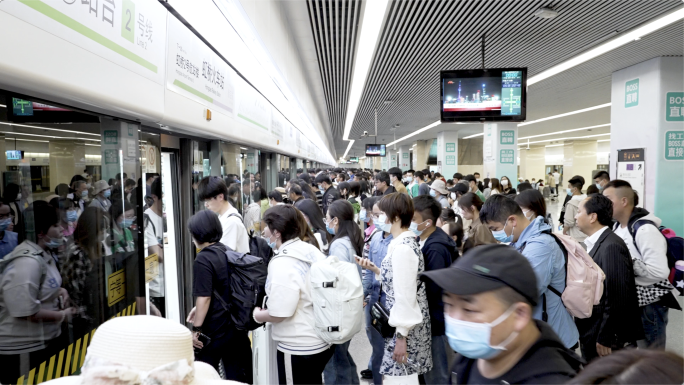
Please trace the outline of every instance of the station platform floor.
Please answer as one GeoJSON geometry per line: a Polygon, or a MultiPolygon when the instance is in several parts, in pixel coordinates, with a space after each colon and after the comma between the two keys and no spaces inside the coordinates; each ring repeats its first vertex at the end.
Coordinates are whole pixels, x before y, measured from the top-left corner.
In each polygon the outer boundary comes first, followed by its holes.
{"type": "MultiPolygon", "coordinates": [[[[667,350],[674,352],[684,357],[684,317],[682,311],[670,310],[667,331],[667,350]]],[[[372,350],[364,329],[352,339],[349,350],[359,371],[367,369],[372,350]]],[[[547,201],[547,208],[553,215],[556,226],[558,226],[558,220],[562,207],[562,201],[547,201]]],[[[683,309],[684,307],[684,297],[677,297],[683,309]]],[[[371,381],[361,379],[361,384],[372,384],[371,381]]],[[[576,353],[580,354],[579,348],[576,353]]]]}

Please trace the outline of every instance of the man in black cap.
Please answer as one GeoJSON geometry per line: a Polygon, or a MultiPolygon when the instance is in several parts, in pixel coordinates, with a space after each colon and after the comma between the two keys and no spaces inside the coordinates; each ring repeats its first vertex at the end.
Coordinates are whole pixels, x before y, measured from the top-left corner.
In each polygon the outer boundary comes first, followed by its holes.
{"type": "Polygon", "coordinates": [[[456,183],[454,187],[447,189],[450,193],[448,197],[450,206],[455,209],[457,208],[456,204],[459,198],[469,192],[469,188],[467,184],[461,183],[456,183]]]}
{"type": "Polygon", "coordinates": [[[513,249],[504,245],[487,245],[474,248],[448,268],[423,273],[420,279],[432,281],[443,289],[446,334],[451,348],[459,354],[452,371],[452,383],[465,384],[562,384],[574,377],[583,362],[575,353],[566,348],[551,328],[546,323],[532,319],[533,309],[539,299],[535,273],[526,258],[513,249]]]}

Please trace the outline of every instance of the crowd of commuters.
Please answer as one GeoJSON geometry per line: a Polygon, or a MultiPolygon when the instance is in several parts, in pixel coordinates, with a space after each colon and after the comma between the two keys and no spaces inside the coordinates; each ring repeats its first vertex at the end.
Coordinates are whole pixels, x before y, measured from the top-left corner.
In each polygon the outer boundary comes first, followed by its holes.
{"type": "MultiPolygon", "coordinates": [[[[186,227],[197,250],[192,268],[194,307],[187,316],[196,360],[210,365],[227,379],[245,383],[265,383],[254,377],[249,332],[235,325],[235,308],[224,303],[236,289],[227,251],[256,255],[254,245],[267,245],[265,299],[249,310],[255,324],[270,323],[279,384],[359,384],[361,378],[380,384],[393,378],[410,384],[589,383],[648,383],[651,371],[659,383],[682,383],[683,358],[664,351],[669,309],[680,309],[669,276],[667,243],[658,228],[662,221],[638,206],[638,197],[627,181],[609,179],[607,172],[596,174],[590,194],[581,175],[569,179],[561,232],[555,234],[543,187],[553,186],[556,194],[561,182],[551,172],[545,186],[541,179],[514,185],[507,175],[481,179],[479,174],[454,174],[451,180],[428,170],[404,171],[396,167],[386,170],[297,170],[295,179],[284,173],[277,188],[266,192],[257,173],[197,179],[194,188],[205,209],[192,216],[186,227]],[[362,285],[366,332],[372,350],[369,362],[355,362],[349,351],[350,341],[332,345],[316,329],[314,294],[309,275],[313,265],[334,256],[342,263],[353,264],[362,285]],[[560,295],[568,285],[568,249],[557,239],[561,235],[591,257],[605,277],[599,300],[586,318],[573,316],[560,295]],[[374,322],[377,308],[386,311],[391,334],[380,333],[374,322]]],[[[108,291],[100,277],[137,263],[136,238],[143,237],[147,254],[157,256],[161,271],[149,284],[149,304],[141,290],[131,290],[139,313],[165,317],[164,252],[164,221],[161,179],[150,173],[144,183],[131,181],[123,175],[93,183],[78,177],[48,201],[26,202],[19,186],[7,185],[0,207],[0,357],[8,369],[0,372],[0,383],[11,383],[27,368],[37,367],[62,348],[69,333],[83,335],[113,316],[97,293],[108,291]],[[143,199],[143,221],[136,220],[137,199],[143,199]]],[[[133,267],[126,279],[137,282],[133,267]]]]}

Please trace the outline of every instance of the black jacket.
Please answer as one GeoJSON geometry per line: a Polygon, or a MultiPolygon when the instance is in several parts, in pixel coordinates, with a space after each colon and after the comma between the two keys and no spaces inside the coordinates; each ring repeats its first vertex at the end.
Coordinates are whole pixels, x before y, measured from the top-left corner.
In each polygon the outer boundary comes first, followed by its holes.
{"type": "MultiPolygon", "coordinates": [[[[530,348],[515,366],[502,376],[497,379],[502,384],[562,384],[573,378],[580,368],[584,361],[572,351],[566,348],[549,325],[539,320],[533,320],[541,333],[540,338],[530,348]]],[[[452,379],[456,376],[457,384],[470,384],[469,379],[472,371],[477,371],[477,360],[458,355],[452,371],[452,379]]]]}
{"type": "Polygon", "coordinates": [[[337,189],[331,186],[325,192],[322,198],[323,212],[324,215],[327,214],[328,208],[335,200],[341,199],[341,195],[337,189]]]}
{"type": "MultiPolygon", "coordinates": [[[[437,270],[451,266],[453,254],[457,249],[455,241],[446,233],[441,228],[437,227],[435,231],[427,238],[425,243],[421,250],[422,252],[425,264],[425,271],[437,270]]],[[[442,301],[442,289],[431,280],[426,283],[426,291],[430,315],[432,336],[440,336],[445,334],[444,315],[444,305],[442,301]]]]}
{"type": "Polygon", "coordinates": [[[390,185],[385,191],[386,192],[382,193],[378,190],[377,189],[373,196],[381,196],[386,195],[397,192],[394,186],[390,185]]]}
{"type": "Polygon", "coordinates": [[[641,316],[637,295],[633,265],[629,250],[622,239],[608,227],[600,236],[589,254],[606,275],[603,295],[599,304],[593,307],[592,316],[585,319],[576,319],[576,324],[582,341],[586,341],[587,347],[595,349],[595,342],[607,347],[622,346],[628,342],[632,343],[644,338],[641,316]]]}

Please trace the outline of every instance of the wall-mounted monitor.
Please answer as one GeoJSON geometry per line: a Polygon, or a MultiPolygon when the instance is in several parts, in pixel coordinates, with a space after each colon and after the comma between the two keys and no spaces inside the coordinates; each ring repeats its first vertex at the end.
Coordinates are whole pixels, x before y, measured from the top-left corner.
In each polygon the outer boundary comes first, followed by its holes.
{"type": "Polygon", "coordinates": [[[10,150],[6,151],[6,159],[9,160],[20,160],[24,159],[24,151],[14,150],[10,150]]]}
{"type": "Polygon", "coordinates": [[[350,157],[349,159],[349,163],[359,163],[359,157],[350,157]]]}
{"type": "Polygon", "coordinates": [[[88,114],[42,103],[24,99],[14,94],[6,94],[5,99],[9,105],[7,109],[7,121],[16,123],[99,123],[99,116],[88,114]]]}
{"type": "Polygon", "coordinates": [[[385,157],[386,155],[386,145],[384,144],[366,144],[365,156],[368,157],[385,157]]]}
{"type": "Polygon", "coordinates": [[[526,120],[526,100],[527,68],[503,68],[499,69],[440,71],[441,92],[441,122],[446,123],[464,121],[499,121],[520,122],[526,120]]]}

